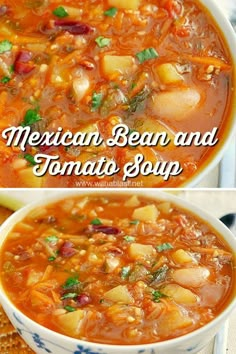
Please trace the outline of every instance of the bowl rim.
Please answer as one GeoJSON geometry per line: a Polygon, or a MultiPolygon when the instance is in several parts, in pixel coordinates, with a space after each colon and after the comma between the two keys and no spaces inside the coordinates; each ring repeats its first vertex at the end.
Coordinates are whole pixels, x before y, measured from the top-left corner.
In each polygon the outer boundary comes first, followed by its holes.
{"type": "Polygon", "coordinates": [[[200,3],[203,7],[207,9],[208,15],[210,15],[220,32],[232,61],[233,71],[233,76],[232,85],[233,91],[229,108],[228,116],[230,117],[229,121],[223,129],[222,134],[221,141],[219,141],[214,152],[209,154],[204,162],[203,162],[194,175],[189,178],[178,186],[180,188],[191,188],[196,186],[203,181],[206,177],[220,161],[231,143],[233,138],[236,134],[236,65],[236,34],[234,31],[229,19],[227,18],[226,14],[215,0],[194,0],[200,3]]]}
{"type": "MultiPolygon", "coordinates": [[[[38,207],[51,204],[71,197],[91,195],[112,195],[119,194],[132,196],[134,194],[158,201],[169,201],[178,206],[184,210],[188,211],[204,222],[206,222],[215,230],[217,234],[220,234],[223,240],[233,251],[236,264],[236,238],[230,230],[217,218],[194,204],[167,191],[162,191],[156,190],[154,194],[152,189],[146,190],[133,190],[122,189],[122,194],[120,189],[106,190],[97,189],[93,190],[64,190],[56,195],[50,196],[42,200],[39,200],[28,204],[10,216],[0,227],[0,234],[4,234],[0,239],[0,249],[7,236],[16,223],[23,219],[30,211],[38,207]]],[[[223,310],[214,319],[203,326],[193,331],[178,337],[159,342],[148,343],[146,344],[125,345],[101,343],[97,342],[92,342],[74,338],[54,331],[45,327],[31,319],[18,309],[8,297],[1,283],[1,275],[0,278],[0,301],[5,309],[7,306],[11,311],[20,315],[20,317],[33,326],[40,332],[46,336],[52,334],[55,339],[68,341],[73,344],[87,346],[94,348],[101,347],[105,349],[133,350],[150,349],[154,347],[158,349],[163,349],[180,344],[184,344],[185,340],[188,341],[224,323],[236,306],[236,298],[233,294],[236,288],[236,272],[234,278],[234,287],[228,303],[223,310]]]]}

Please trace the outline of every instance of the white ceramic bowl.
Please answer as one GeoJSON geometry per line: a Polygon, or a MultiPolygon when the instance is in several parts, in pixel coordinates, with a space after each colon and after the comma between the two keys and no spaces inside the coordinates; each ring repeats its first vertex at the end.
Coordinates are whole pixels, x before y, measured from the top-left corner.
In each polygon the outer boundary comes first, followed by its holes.
{"type": "Polygon", "coordinates": [[[183,187],[194,187],[198,185],[202,180],[207,179],[208,174],[215,168],[222,158],[228,147],[236,132],[236,65],[236,35],[229,21],[226,17],[222,9],[223,5],[221,5],[221,9],[217,3],[217,0],[199,0],[203,5],[209,12],[214,19],[220,29],[230,54],[234,68],[233,79],[233,84],[232,82],[234,93],[232,99],[232,103],[227,121],[227,126],[224,130],[223,136],[215,147],[215,152],[208,157],[203,164],[195,174],[189,179],[180,186],[183,187]]]}
{"type": "MultiPolygon", "coordinates": [[[[0,301],[6,313],[19,333],[35,352],[41,354],[49,353],[58,354],[122,354],[179,354],[196,353],[202,349],[214,336],[219,330],[236,305],[235,292],[231,299],[225,310],[212,321],[203,327],[183,336],[162,342],[150,344],[125,346],[90,343],[85,341],[75,339],[59,334],[41,326],[24,315],[13,305],[3,290],[0,278],[0,301]]],[[[187,210],[196,215],[209,224],[222,235],[223,239],[229,244],[236,256],[236,239],[232,233],[217,219],[191,204],[179,198],[169,194],[158,191],[102,191],[84,191],[69,191],[56,197],[47,198],[43,201],[39,201],[28,205],[14,214],[4,223],[0,229],[0,247],[15,224],[21,220],[35,208],[63,199],[69,195],[102,194],[120,193],[130,195],[134,194],[142,195],[159,200],[167,200],[187,210]]]]}

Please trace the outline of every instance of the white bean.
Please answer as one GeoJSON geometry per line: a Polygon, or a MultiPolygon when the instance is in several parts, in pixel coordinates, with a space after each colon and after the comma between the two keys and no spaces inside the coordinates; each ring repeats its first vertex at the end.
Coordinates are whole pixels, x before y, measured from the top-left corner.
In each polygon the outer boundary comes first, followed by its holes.
{"type": "Polygon", "coordinates": [[[205,284],[210,274],[209,270],[207,268],[201,267],[197,267],[199,268],[192,268],[178,269],[173,271],[172,276],[174,281],[181,285],[188,287],[199,287],[205,284]]]}

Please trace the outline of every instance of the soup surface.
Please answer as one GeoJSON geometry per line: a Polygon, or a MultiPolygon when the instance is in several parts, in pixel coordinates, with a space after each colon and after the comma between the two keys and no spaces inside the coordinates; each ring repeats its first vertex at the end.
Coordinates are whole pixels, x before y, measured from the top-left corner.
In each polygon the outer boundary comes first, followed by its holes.
{"type": "Polygon", "coordinates": [[[33,147],[28,144],[24,153],[17,147],[6,147],[6,140],[0,139],[0,184],[5,187],[99,187],[99,182],[122,184],[123,168],[128,161],[134,161],[135,155],[140,154],[154,165],[159,161],[179,161],[183,170],[182,174],[166,181],[159,175],[139,176],[131,180],[146,187],[177,186],[189,179],[214,151],[214,147],[177,147],[172,143],[177,132],[206,132],[218,127],[218,139],[224,139],[233,91],[231,58],[220,32],[210,15],[196,0],[131,0],[127,1],[109,0],[81,1],[77,0],[55,1],[5,0],[0,8],[0,131],[12,126],[30,126],[32,132],[39,132],[42,137],[45,132],[57,133],[60,126],[64,132],[99,133],[104,142],[100,145],[59,147],[43,143],[33,147]],[[109,161],[115,161],[121,172],[111,177],[83,176],[76,175],[35,177],[32,171],[37,153],[60,157],[60,164],[70,161],[85,164],[88,160],[97,163],[104,157],[109,161]],[[116,125],[121,123],[126,124],[132,133],[140,132],[166,133],[171,142],[168,146],[108,147],[106,143],[116,125]]]}
{"type": "Polygon", "coordinates": [[[213,320],[222,310],[228,302],[234,282],[232,253],[217,234],[208,225],[187,212],[167,202],[158,202],[143,197],[115,195],[109,196],[86,196],[68,199],[34,210],[13,228],[2,248],[0,258],[1,277],[4,288],[10,299],[23,313],[44,326],[61,333],[88,341],[115,344],[130,344],[151,343],[177,337],[192,331],[213,320]]]}

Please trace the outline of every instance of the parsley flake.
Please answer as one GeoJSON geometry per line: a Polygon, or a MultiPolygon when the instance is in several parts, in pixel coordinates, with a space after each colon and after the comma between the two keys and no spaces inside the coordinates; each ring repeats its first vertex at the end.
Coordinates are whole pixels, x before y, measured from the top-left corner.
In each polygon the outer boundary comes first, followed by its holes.
{"type": "Polygon", "coordinates": [[[141,64],[146,61],[152,59],[157,58],[159,56],[155,49],[153,48],[148,48],[150,49],[146,49],[136,54],[136,56],[141,64]]]}
{"type": "Polygon", "coordinates": [[[48,261],[52,262],[56,260],[56,257],[52,256],[48,258],[48,261]]]}
{"type": "Polygon", "coordinates": [[[53,235],[46,237],[45,240],[46,242],[51,243],[55,243],[59,240],[57,236],[53,235]]]}
{"type": "Polygon", "coordinates": [[[116,15],[118,11],[118,9],[114,7],[109,8],[106,12],[105,10],[104,14],[105,16],[112,17],[116,16],[116,15]]]}
{"type": "Polygon", "coordinates": [[[65,306],[64,309],[69,312],[73,312],[76,311],[76,308],[75,308],[71,306],[65,306]]]}
{"type": "Polygon", "coordinates": [[[0,82],[4,84],[8,83],[11,79],[10,77],[6,76],[2,78],[1,78],[0,82]]]}
{"type": "Polygon", "coordinates": [[[102,225],[102,223],[100,219],[96,218],[97,219],[93,219],[90,223],[90,224],[95,225],[102,225]]]}
{"type": "Polygon", "coordinates": [[[60,18],[64,18],[68,16],[68,14],[64,7],[60,6],[56,8],[53,12],[54,15],[60,18]]]}
{"type": "Polygon", "coordinates": [[[103,48],[109,46],[110,42],[111,44],[111,40],[110,38],[106,38],[102,36],[100,36],[96,38],[95,41],[99,47],[99,48],[103,48]]]}
{"type": "Polygon", "coordinates": [[[25,116],[24,115],[24,120],[21,125],[21,126],[26,127],[26,126],[30,126],[39,121],[42,120],[41,116],[39,114],[39,108],[34,108],[36,109],[31,109],[27,110],[25,116]]]}
{"type": "Polygon", "coordinates": [[[80,281],[76,278],[68,278],[65,283],[62,287],[64,288],[62,289],[67,289],[79,284],[80,284],[80,281]]]}
{"type": "Polygon", "coordinates": [[[30,154],[26,154],[25,153],[24,158],[31,166],[34,166],[38,164],[35,162],[34,156],[33,156],[30,154]]]}
{"type": "Polygon", "coordinates": [[[152,292],[153,299],[152,300],[157,303],[161,301],[159,300],[164,297],[168,297],[166,295],[157,290],[156,290],[152,292]]]}
{"type": "Polygon", "coordinates": [[[128,276],[129,274],[131,269],[130,266],[125,266],[127,267],[122,267],[121,272],[121,277],[124,281],[128,276]]]}
{"type": "Polygon", "coordinates": [[[128,236],[124,236],[124,240],[127,242],[134,242],[135,241],[135,237],[131,236],[126,235],[128,236]]]}
{"type": "Polygon", "coordinates": [[[0,42],[0,54],[3,53],[7,52],[11,50],[13,45],[12,44],[11,42],[7,40],[4,40],[0,42]]]}
{"type": "Polygon", "coordinates": [[[164,243],[160,245],[155,248],[159,251],[157,252],[160,252],[168,250],[173,249],[173,246],[169,243],[164,243]]]}
{"type": "Polygon", "coordinates": [[[14,73],[14,65],[12,65],[14,64],[10,65],[9,70],[10,74],[14,73]]]}
{"type": "Polygon", "coordinates": [[[131,226],[132,225],[136,225],[139,224],[140,221],[138,220],[134,220],[130,221],[131,226]]]}
{"type": "Polygon", "coordinates": [[[64,295],[61,297],[61,300],[68,299],[73,299],[77,297],[79,295],[76,293],[68,293],[64,295]]]}
{"type": "Polygon", "coordinates": [[[102,93],[98,93],[94,92],[92,96],[92,107],[91,111],[93,112],[97,111],[100,106],[102,105],[102,101],[103,97],[102,93]]]}

